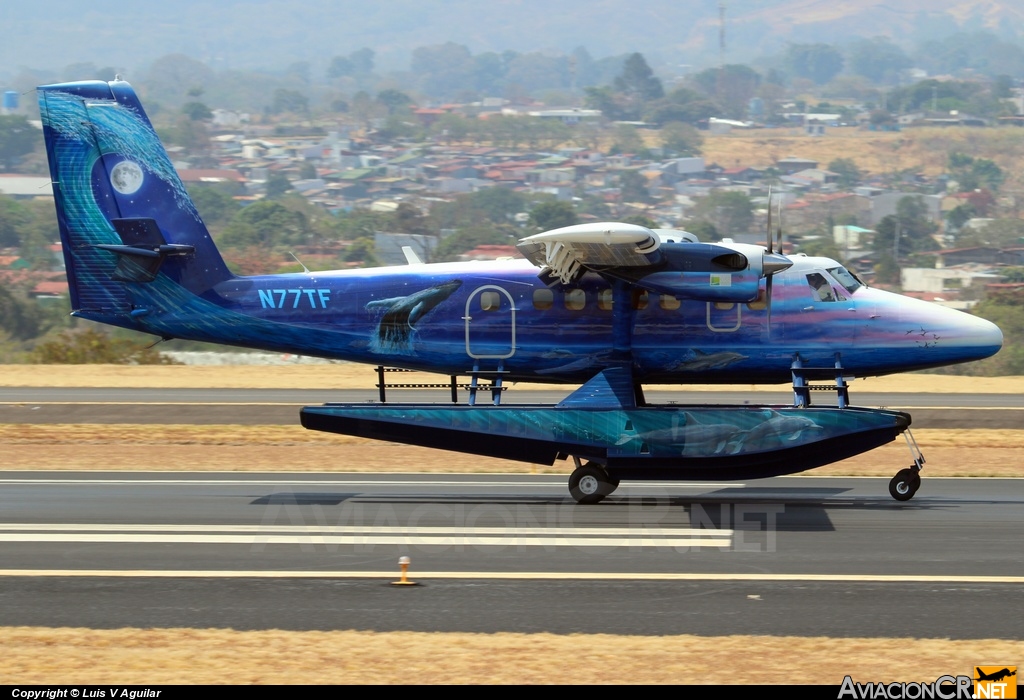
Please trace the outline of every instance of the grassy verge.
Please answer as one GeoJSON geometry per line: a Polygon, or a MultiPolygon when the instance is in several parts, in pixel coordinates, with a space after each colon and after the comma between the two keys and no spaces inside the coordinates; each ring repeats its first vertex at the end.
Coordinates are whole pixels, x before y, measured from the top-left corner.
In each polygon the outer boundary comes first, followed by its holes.
{"type": "Polygon", "coordinates": [[[981,662],[1013,665],[1020,654],[1019,642],[984,640],[849,639],[733,636],[707,638],[688,635],[653,637],[604,635],[396,633],[345,631],[315,632],[203,630],[182,629],[138,630],[45,629],[0,627],[0,676],[9,684],[317,684],[334,683],[401,684],[483,683],[514,684],[568,683],[575,684],[676,683],[693,684],[840,684],[847,673],[856,681],[933,681],[943,674],[969,674],[981,662]]]}

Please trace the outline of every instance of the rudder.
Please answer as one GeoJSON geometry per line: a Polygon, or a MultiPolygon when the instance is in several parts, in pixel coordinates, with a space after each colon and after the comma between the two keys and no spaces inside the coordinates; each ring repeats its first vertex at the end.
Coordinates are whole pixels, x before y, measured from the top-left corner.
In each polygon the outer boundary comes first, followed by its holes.
{"type": "Polygon", "coordinates": [[[132,284],[146,284],[162,273],[197,296],[232,277],[129,83],[118,81],[107,83],[98,81],[47,85],[37,90],[73,309],[76,314],[99,321],[131,327],[132,284]]]}

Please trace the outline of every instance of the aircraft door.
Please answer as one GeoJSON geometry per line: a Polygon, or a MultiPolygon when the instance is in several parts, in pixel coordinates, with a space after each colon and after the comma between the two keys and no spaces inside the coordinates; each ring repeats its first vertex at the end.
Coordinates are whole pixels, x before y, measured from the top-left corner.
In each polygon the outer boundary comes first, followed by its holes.
{"type": "Polygon", "coordinates": [[[503,359],[511,357],[515,352],[516,315],[515,302],[510,293],[502,287],[494,285],[484,285],[474,290],[467,299],[464,318],[465,326],[466,351],[468,356],[475,359],[503,359]]]}

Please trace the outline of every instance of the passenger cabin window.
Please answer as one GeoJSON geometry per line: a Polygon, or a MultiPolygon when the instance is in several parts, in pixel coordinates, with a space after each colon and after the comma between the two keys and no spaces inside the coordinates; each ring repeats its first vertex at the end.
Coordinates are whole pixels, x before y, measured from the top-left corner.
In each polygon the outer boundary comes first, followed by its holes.
{"type": "Polygon", "coordinates": [[[836,297],[831,286],[825,277],[819,273],[809,273],[806,277],[814,298],[819,301],[826,302],[836,302],[836,297]]]}
{"type": "Polygon", "coordinates": [[[610,289],[603,289],[598,292],[598,298],[597,303],[600,310],[608,311],[612,309],[613,305],[613,291],[610,289]]]}
{"type": "Polygon", "coordinates": [[[584,290],[580,289],[572,289],[565,293],[565,307],[570,310],[580,310],[584,309],[586,302],[586,294],[584,290]]]}
{"type": "Polygon", "coordinates": [[[646,309],[649,303],[649,295],[647,291],[633,291],[632,304],[634,310],[642,310],[646,309]]]}
{"type": "Polygon", "coordinates": [[[678,310],[680,307],[680,302],[674,295],[661,294],[659,300],[659,307],[664,310],[678,310]]]}
{"type": "Polygon", "coordinates": [[[553,308],[554,296],[552,290],[546,288],[534,290],[533,297],[533,305],[535,309],[542,310],[547,310],[553,308]]]}
{"type": "Polygon", "coordinates": [[[497,311],[500,307],[500,297],[498,292],[494,291],[485,291],[480,294],[480,308],[484,311],[497,311]]]}

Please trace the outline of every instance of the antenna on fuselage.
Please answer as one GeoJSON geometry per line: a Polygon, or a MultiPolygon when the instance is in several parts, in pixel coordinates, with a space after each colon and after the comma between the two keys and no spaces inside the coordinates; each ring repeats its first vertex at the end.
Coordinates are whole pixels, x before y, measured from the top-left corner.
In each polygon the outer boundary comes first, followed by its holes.
{"type": "Polygon", "coordinates": [[[289,255],[302,267],[304,273],[310,273],[310,271],[299,259],[295,254],[289,251],[289,255]]]}
{"type": "Polygon", "coordinates": [[[416,253],[411,246],[402,246],[402,251],[406,259],[407,264],[411,265],[422,264],[422,261],[416,253]]]}

